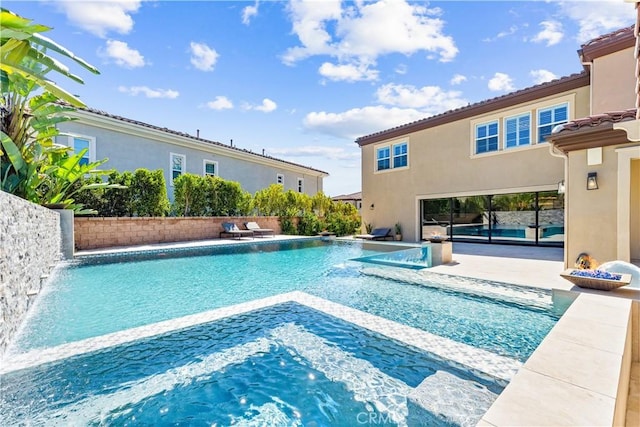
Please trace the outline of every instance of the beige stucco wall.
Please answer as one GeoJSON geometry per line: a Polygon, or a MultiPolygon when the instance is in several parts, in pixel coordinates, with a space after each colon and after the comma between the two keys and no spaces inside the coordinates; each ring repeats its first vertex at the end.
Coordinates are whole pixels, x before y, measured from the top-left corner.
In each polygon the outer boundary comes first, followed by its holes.
{"type": "Polygon", "coordinates": [[[587,162],[587,150],[571,151],[568,156],[566,191],[566,210],[567,220],[565,226],[566,263],[571,267],[580,253],[587,252],[600,263],[616,259],[617,249],[616,240],[609,237],[617,235],[617,156],[613,147],[604,147],[602,154],[602,164],[589,166],[587,162]],[[586,190],[587,174],[590,172],[597,172],[598,190],[586,190]]]}
{"type": "Polygon", "coordinates": [[[640,260],[640,159],[635,159],[631,161],[631,185],[630,216],[630,245],[631,259],[640,260]]]}
{"type": "MultiPolygon", "coordinates": [[[[570,118],[582,117],[589,114],[589,90],[587,86],[551,97],[459,121],[415,132],[400,138],[396,138],[362,147],[363,223],[371,223],[376,227],[392,227],[397,222],[401,223],[403,230],[403,240],[416,241],[419,237],[419,199],[484,194],[496,194],[527,191],[547,191],[557,189],[557,183],[564,178],[564,160],[550,155],[547,143],[520,148],[514,148],[484,155],[472,155],[474,124],[498,119],[500,124],[500,137],[503,137],[503,118],[530,111],[534,130],[537,109],[555,105],[568,101],[570,118]],[[408,141],[409,163],[408,168],[376,172],[376,147],[408,141]],[[369,208],[374,203],[374,209],[369,208]]],[[[532,142],[537,140],[536,132],[532,132],[532,142]]]]}
{"type": "Polygon", "coordinates": [[[629,254],[621,253],[618,247],[619,241],[629,242],[631,259],[639,258],[640,243],[640,160],[631,160],[631,177],[627,178],[631,189],[626,195],[620,193],[619,180],[620,158],[615,150],[632,144],[602,147],[602,163],[597,165],[587,165],[587,149],[570,152],[568,158],[566,207],[567,219],[566,230],[566,264],[570,268],[580,253],[587,252],[600,263],[615,260],[630,261],[629,254]],[[621,236],[618,221],[618,210],[621,206],[629,210],[629,225],[627,229],[630,236],[621,236]],[[597,172],[598,190],[586,190],[586,183],[588,172],[597,172]],[[619,198],[629,198],[620,205],[619,198]]]}
{"type": "Polygon", "coordinates": [[[635,106],[635,94],[634,89],[636,84],[635,69],[635,62],[633,48],[629,48],[595,59],[591,68],[592,100],[592,110],[591,114],[595,114],[632,108],[635,106]]]}

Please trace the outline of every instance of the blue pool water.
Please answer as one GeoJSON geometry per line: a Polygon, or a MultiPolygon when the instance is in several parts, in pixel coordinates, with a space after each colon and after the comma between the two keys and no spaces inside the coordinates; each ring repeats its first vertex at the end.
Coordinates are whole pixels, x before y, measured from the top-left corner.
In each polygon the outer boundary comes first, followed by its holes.
{"type": "MultiPolygon", "coordinates": [[[[526,231],[529,227],[525,225],[494,225],[491,229],[491,235],[495,238],[526,238],[526,231]]],[[[454,235],[459,236],[472,236],[489,237],[489,225],[477,224],[479,225],[463,226],[458,226],[454,227],[454,235]]],[[[555,235],[564,233],[564,225],[551,225],[540,225],[542,232],[541,237],[546,238],[555,235]]]]}
{"type": "MultiPolygon", "coordinates": [[[[537,299],[535,306],[514,304],[510,298],[498,299],[475,294],[475,289],[494,285],[467,279],[455,279],[455,284],[465,282],[466,290],[452,286],[446,287],[439,283],[441,275],[434,275],[427,283],[415,284],[400,274],[393,280],[368,273],[360,264],[347,260],[374,254],[358,244],[309,240],[301,242],[258,244],[208,249],[188,257],[173,257],[180,253],[168,253],[145,260],[104,258],[97,264],[92,260],[62,269],[39,299],[27,324],[17,338],[16,351],[52,346],[278,294],[294,290],[299,290],[489,351],[525,361],[557,321],[559,315],[553,311],[550,294],[540,291],[534,295],[537,299]]],[[[511,294],[521,293],[518,287],[512,287],[511,294]]]]}
{"type": "Polygon", "coordinates": [[[477,423],[502,389],[489,379],[483,379],[434,359],[427,354],[295,303],[286,303],[257,311],[60,361],[8,373],[0,377],[0,418],[4,425],[274,425],[339,426],[367,424],[386,425],[471,426],[477,423]]]}

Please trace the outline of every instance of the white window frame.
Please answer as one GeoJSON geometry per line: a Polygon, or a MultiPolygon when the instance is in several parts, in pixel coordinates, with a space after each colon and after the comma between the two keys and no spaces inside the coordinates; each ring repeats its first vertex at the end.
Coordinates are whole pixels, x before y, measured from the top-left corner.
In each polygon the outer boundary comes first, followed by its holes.
{"type": "Polygon", "coordinates": [[[391,146],[390,154],[391,158],[391,169],[399,169],[408,168],[409,166],[409,146],[408,142],[404,141],[398,143],[396,143],[391,146]],[[395,166],[395,161],[396,157],[403,157],[401,156],[406,156],[407,160],[406,165],[402,166],[395,166]],[[406,154],[404,154],[397,156],[395,154],[395,148],[402,145],[406,146],[406,154]]]}
{"type": "Polygon", "coordinates": [[[89,141],[89,148],[88,152],[89,158],[89,162],[92,163],[96,161],[96,138],[91,136],[82,135],[76,134],[67,135],[67,146],[72,149],[75,154],[75,139],[83,139],[89,141]]]}
{"type": "Polygon", "coordinates": [[[183,171],[180,171],[181,176],[182,174],[186,173],[186,155],[177,153],[170,152],[169,167],[169,181],[171,186],[173,186],[174,185],[173,180],[174,180],[173,173],[174,171],[173,166],[173,162],[174,156],[177,157],[181,157],[183,161],[182,162],[183,171]]]}
{"type": "Polygon", "coordinates": [[[532,136],[532,122],[531,111],[522,113],[506,117],[503,120],[503,149],[508,150],[533,145],[532,136]],[[526,116],[529,118],[529,142],[525,144],[520,142],[520,119],[526,116]],[[507,128],[508,130],[507,121],[516,119],[516,145],[512,146],[511,147],[507,146],[507,128]]]}
{"type": "Polygon", "coordinates": [[[543,144],[547,141],[540,141],[540,128],[543,126],[551,126],[552,131],[557,125],[567,123],[571,120],[571,114],[570,107],[571,103],[567,101],[561,103],[549,106],[536,109],[536,127],[535,144],[543,144]],[[554,110],[560,107],[564,107],[565,105],[567,110],[566,117],[567,115],[566,121],[560,122],[552,121],[552,123],[541,125],[540,120],[540,112],[547,110],[554,110]]]}
{"type": "Polygon", "coordinates": [[[276,184],[280,184],[284,186],[284,174],[282,174],[278,173],[277,175],[276,173],[276,184]]]}
{"type": "Polygon", "coordinates": [[[385,173],[400,170],[408,169],[410,165],[410,143],[407,137],[395,141],[391,141],[378,145],[374,147],[374,173],[385,173]],[[395,159],[399,157],[406,156],[407,161],[405,165],[395,167],[395,159]],[[404,145],[406,148],[406,154],[402,154],[397,157],[394,152],[396,148],[404,145]],[[389,167],[384,169],[379,169],[378,165],[380,160],[388,160],[389,164],[389,167]],[[388,157],[377,157],[380,150],[388,150],[388,157]]]}
{"type": "Polygon", "coordinates": [[[492,120],[476,124],[473,128],[473,151],[474,155],[480,155],[491,154],[496,153],[501,151],[500,148],[500,120],[498,119],[492,120]],[[495,150],[488,150],[481,152],[478,151],[478,139],[488,140],[491,136],[486,136],[482,138],[478,138],[478,128],[481,127],[488,127],[495,123],[497,127],[497,131],[495,136],[498,138],[497,145],[495,150]]]}
{"type": "Polygon", "coordinates": [[[304,191],[304,178],[299,178],[301,177],[297,178],[297,190],[299,193],[303,193],[304,191]]]}
{"type": "Polygon", "coordinates": [[[203,159],[203,176],[219,176],[218,162],[213,160],[203,159]],[[214,173],[212,174],[207,173],[206,166],[209,165],[213,165],[214,167],[214,173]]]}
{"type": "Polygon", "coordinates": [[[375,159],[375,171],[378,172],[382,172],[391,170],[393,165],[392,164],[392,149],[390,145],[385,145],[383,146],[379,146],[375,147],[374,153],[375,159]],[[380,159],[384,160],[387,159],[389,160],[389,167],[384,169],[379,169],[378,164],[380,159]],[[378,156],[378,151],[385,149],[389,150],[389,155],[388,157],[380,158],[378,156]]]}

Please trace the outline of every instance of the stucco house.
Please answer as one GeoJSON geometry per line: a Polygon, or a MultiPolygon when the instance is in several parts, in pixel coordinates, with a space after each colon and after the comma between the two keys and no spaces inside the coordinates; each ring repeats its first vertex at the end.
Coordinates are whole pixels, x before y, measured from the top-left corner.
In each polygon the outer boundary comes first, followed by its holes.
{"type": "Polygon", "coordinates": [[[456,241],[491,242],[565,246],[566,260],[582,251],[592,251],[595,258],[626,260],[640,258],[636,242],[640,241],[638,158],[638,139],[622,138],[622,129],[608,143],[595,137],[590,146],[580,143],[581,133],[623,126],[633,113],[602,114],[613,111],[624,111],[634,107],[636,78],[634,53],[635,39],[633,26],[596,38],[581,46],[576,64],[583,66],[581,72],[394,128],[361,137],[356,140],[362,151],[363,206],[373,206],[362,211],[363,223],[390,227],[398,221],[402,224],[405,240],[422,241],[431,233],[446,234],[456,241]],[[588,191],[586,186],[587,174],[597,172],[598,191],[588,191]],[[620,244],[627,249],[610,249],[620,244]],[[605,246],[597,242],[608,238],[605,246]]]}
{"type": "Polygon", "coordinates": [[[351,204],[354,206],[360,211],[362,207],[362,192],[357,192],[355,193],[345,194],[332,197],[333,202],[339,202],[351,204]]]}
{"type": "Polygon", "coordinates": [[[173,199],[173,179],[183,173],[190,173],[200,175],[214,175],[229,180],[239,182],[244,190],[253,193],[274,183],[282,184],[286,191],[290,189],[311,195],[323,190],[323,179],[329,175],[323,171],[247,150],[180,132],[130,119],[89,108],[84,108],[71,113],[76,120],[59,124],[59,129],[64,135],[58,137],[56,142],[73,148],[77,153],[84,148],[89,149],[86,155],[86,161],[109,158],[103,167],[120,171],[133,171],[139,168],[164,169],[168,195],[173,199]]]}

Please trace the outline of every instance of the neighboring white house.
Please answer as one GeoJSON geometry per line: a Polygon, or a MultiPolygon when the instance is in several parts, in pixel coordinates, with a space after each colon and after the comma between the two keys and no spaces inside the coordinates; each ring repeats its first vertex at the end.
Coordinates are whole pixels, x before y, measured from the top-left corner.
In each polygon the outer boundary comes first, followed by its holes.
{"type": "Polygon", "coordinates": [[[61,123],[58,128],[65,135],[57,137],[58,143],[72,147],[77,152],[88,147],[86,162],[109,158],[103,167],[120,171],[133,171],[139,168],[145,168],[151,170],[164,169],[169,198],[173,198],[173,179],[183,173],[218,176],[224,179],[239,182],[244,190],[253,193],[275,183],[283,185],[285,190],[291,189],[311,195],[323,190],[323,180],[329,174],[320,170],[199,137],[92,109],[88,108],[78,110],[70,114],[78,120],[61,123]]]}

